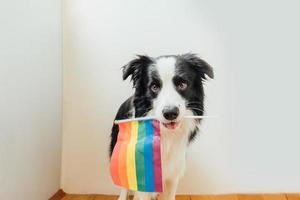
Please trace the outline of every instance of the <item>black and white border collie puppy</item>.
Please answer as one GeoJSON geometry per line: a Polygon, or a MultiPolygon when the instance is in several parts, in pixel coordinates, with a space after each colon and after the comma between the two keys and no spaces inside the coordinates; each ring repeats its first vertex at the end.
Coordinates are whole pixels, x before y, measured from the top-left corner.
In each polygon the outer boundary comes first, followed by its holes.
{"type": "MultiPolygon", "coordinates": [[[[134,95],[125,101],[119,109],[115,119],[123,119],[135,117],[150,116],[154,116],[161,121],[161,137],[162,167],[164,192],[160,194],[160,198],[166,200],[175,200],[175,195],[178,183],[184,172],[187,146],[195,137],[197,133],[200,120],[190,119],[183,118],[187,115],[203,115],[204,111],[204,107],[203,102],[204,98],[203,81],[208,77],[213,78],[213,70],[211,66],[194,54],[185,54],[183,55],[171,55],[154,58],[146,56],[139,56],[123,67],[123,78],[125,81],[130,75],[135,90],[134,95]]],[[[157,194],[141,192],[135,192],[134,197],[135,200],[149,200],[155,198],[157,194]]],[[[110,156],[117,140],[118,128],[115,124],[112,129],[110,148],[110,156]]],[[[122,189],[119,200],[125,200],[128,194],[127,190],[122,189]]]]}

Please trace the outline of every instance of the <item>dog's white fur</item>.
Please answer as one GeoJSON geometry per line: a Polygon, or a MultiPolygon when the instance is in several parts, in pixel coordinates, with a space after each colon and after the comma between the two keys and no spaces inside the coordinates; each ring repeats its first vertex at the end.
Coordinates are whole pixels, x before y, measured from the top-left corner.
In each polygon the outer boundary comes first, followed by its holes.
{"type": "MultiPolygon", "coordinates": [[[[177,119],[179,123],[176,129],[171,130],[161,125],[161,140],[162,162],[163,186],[163,192],[159,196],[160,199],[167,200],[175,200],[175,196],[179,179],[183,176],[185,169],[185,161],[188,142],[189,132],[194,130],[196,127],[194,120],[186,119],[183,117],[186,115],[194,115],[191,111],[186,109],[185,105],[185,101],[178,93],[175,89],[172,81],[175,71],[175,59],[171,57],[164,57],[157,60],[155,64],[162,81],[162,88],[157,98],[153,102],[153,109],[148,114],[148,116],[155,116],[163,122],[167,120],[162,116],[162,109],[166,106],[178,106],[180,112],[177,119]]],[[[156,198],[157,194],[153,193],[139,192],[134,192],[134,200],[148,200],[156,198]]],[[[122,189],[118,200],[126,200],[129,191],[122,189]]]]}

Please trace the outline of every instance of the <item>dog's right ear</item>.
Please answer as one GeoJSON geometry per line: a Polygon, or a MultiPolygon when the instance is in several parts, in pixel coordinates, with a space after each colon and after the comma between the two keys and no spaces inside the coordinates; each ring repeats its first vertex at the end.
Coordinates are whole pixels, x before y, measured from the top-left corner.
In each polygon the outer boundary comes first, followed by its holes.
{"type": "Polygon", "coordinates": [[[131,61],[126,65],[122,67],[123,71],[123,80],[127,79],[130,75],[131,77],[131,79],[133,82],[134,87],[141,76],[145,71],[147,66],[154,61],[149,57],[144,55],[138,55],[137,58],[131,61]]]}

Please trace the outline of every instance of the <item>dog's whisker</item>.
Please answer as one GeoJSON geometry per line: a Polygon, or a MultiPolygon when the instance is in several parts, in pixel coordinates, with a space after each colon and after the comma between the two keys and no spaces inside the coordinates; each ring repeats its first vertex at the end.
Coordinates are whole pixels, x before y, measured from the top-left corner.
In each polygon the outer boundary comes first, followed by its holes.
{"type": "Polygon", "coordinates": [[[189,106],[198,106],[203,107],[203,105],[201,104],[194,103],[190,103],[185,105],[188,107],[189,106]]]}
{"type": "Polygon", "coordinates": [[[201,103],[197,102],[190,102],[186,103],[186,105],[197,104],[195,105],[199,104],[197,105],[203,105],[201,103]]]}
{"type": "Polygon", "coordinates": [[[188,109],[197,110],[204,112],[204,110],[200,109],[201,108],[191,107],[187,107],[188,109]]]}
{"type": "Polygon", "coordinates": [[[199,103],[200,104],[202,102],[196,101],[190,101],[186,103],[199,103]]]}
{"type": "Polygon", "coordinates": [[[200,110],[205,111],[201,108],[192,106],[187,106],[187,108],[193,108],[202,109],[200,110]]]}

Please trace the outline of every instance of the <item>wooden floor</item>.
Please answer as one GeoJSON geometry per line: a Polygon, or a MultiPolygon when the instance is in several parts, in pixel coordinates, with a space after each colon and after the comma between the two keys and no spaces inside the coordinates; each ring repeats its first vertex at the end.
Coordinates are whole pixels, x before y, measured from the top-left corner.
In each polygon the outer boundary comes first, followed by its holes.
{"type": "MultiPolygon", "coordinates": [[[[193,195],[178,195],[175,200],[300,200],[300,194],[273,194],[257,195],[253,195],[240,194],[236,195],[203,195],[199,196],[193,195]]],[[[101,195],[71,195],[67,194],[62,200],[117,200],[117,196],[101,195]]]]}

